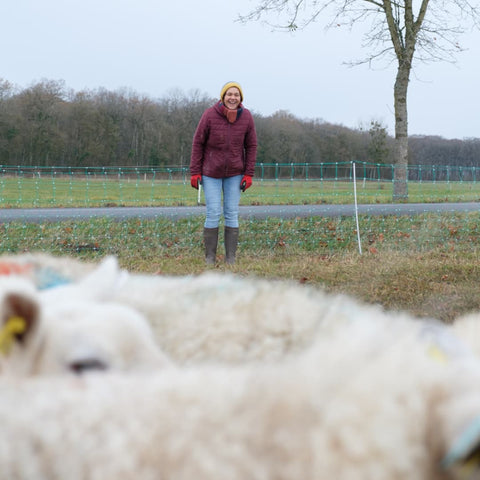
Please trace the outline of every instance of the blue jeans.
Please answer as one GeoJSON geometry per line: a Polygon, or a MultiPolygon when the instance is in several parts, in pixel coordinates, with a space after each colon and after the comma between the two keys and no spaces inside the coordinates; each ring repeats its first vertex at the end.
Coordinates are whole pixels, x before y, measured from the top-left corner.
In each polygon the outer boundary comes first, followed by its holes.
{"type": "Polygon", "coordinates": [[[241,193],[240,184],[242,177],[241,175],[224,178],[217,178],[202,176],[202,184],[204,192],[206,207],[206,218],[204,228],[215,228],[219,226],[219,221],[223,211],[225,222],[225,226],[238,228],[239,224],[238,220],[240,197],[241,193]],[[222,206],[222,192],[223,194],[223,209],[222,206]]]}

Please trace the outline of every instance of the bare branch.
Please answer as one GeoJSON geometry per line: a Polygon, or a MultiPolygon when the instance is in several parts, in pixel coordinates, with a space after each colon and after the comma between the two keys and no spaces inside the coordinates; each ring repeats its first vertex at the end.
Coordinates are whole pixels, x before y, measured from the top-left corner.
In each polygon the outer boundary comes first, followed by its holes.
{"type": "Polygon", "coordinates": [[[325,28],[337,28],[341,26],[347,26],[351,29],[361,22],[371,20],[372,27],[364,36],[362,46],[369,48],[368,58],[353,63],[367,63],[378,62],[384,59],[390,64],[393,53],[399,59],[421,62],[429,62],[445,60],[450,62],[454,61],[456,54],[464,49],[459,44],[459,38],[470,26],[480,28],[480,6],[468,0],[436,0],[432,3],[428,0],[422,0],[416,13],[412,0],[260,0],[255,9],[239,18],[240,22],[261,21],[274,30],[300,30],[319,20],[320,16],[325,19],[325,28]]]}

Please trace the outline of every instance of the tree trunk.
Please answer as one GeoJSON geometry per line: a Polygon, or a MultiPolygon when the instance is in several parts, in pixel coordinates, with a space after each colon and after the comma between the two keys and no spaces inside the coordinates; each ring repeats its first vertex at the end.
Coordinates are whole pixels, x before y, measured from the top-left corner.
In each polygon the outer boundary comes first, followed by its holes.
{"type": "Polygon", "coordinates": [[[395,161],[393,185],[393,201],[404,201],[408,200],[408,177],[407,173],[408,165],[408,125],[407,102],[407,93],[409,80],[410,66],[410,62],[406,62],[399,66],[395,83],[394,88],[395,132],[394,149],[394,157],[395,161]]]}
{"type": "Polygon", "coordinates": [[[408,82],[410,71],[409,67],[400,65],[397,72],[397,77],[395,81],[394,94],[395,118],[395,165],[393,179],[393,202],[400,202],[408,200],[408,178],[407,174],[408,162],[408,127],[407,98],[408,82]]]}

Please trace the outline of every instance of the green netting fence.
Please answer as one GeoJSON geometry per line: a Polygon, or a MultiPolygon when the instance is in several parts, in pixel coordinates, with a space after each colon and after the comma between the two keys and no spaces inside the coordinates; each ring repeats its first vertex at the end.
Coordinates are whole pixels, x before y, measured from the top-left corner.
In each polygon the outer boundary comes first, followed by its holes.
{"type": "MultiPolygon", "coordinates": [[[[62,209],[69,207],[177,207],[197,205],[197,192],[191,188],[188,167],[48,167],[2,166],[0,170],[0,208],[5,209],[31,209],[24,219],[2,222],[0,211],[1,253],[31,250],[46,250],[59,253],[84,253],[89,255],[120,254],[128,248],[149,255],[177,254],[185,249],[202,249],[203,214],[177,220],[165,217],[147,218],[140,214],[134,219],[113,220],[105,217],[63,220],[56,222],[33,222],[36,208],[62,209]]],[[[479,211],[455,212],[434,211],[430,209],[415,215],[404,215],[401,211],[392,215],[362,214],[356,224],[354,216],[285,218],[266,215],[263,219],[243,218],[241,222],[242,234],[239,248],[271,253],[302,250],[323,253],[374,248],[390,248],[410,250],[437,248],[478,248],[479,211]]],[[[268,205],[353,205],[356,199],[358,204],[392,204],[394,165],[373,164],[358,162],[307,164],[257,164],[254,185],[242,195],[241,204],[264,208],[268,214],[268,205]]],[[[408,203],[433,204],[476,202],[480,201],[480,169],[475,167],[432,166],[409,166],[407,171],[408,203]]]]}
{"type": "MultiPolygon", "coordinates": [[[[194,205],[197,200],[195,193],[190,187],[188,167],[16,167],[2,166],[0,170],[0,206],[5,208],[68,207],[133,206],[171,206],[194,205]]],[[[353,169],[355,165],[357,185],[357,198],[359,203],[392,203],[393,176],[394,166],[353,162],[338,163],[297,164],[257,164],[254,187],[242,195],[242,204],[348,204],[353,202],[353,169]]],[[[408,166],[408,202],[455,202],[478,201],[480,197],[480,168],[473,167],[425,166],[408,166]]]]}

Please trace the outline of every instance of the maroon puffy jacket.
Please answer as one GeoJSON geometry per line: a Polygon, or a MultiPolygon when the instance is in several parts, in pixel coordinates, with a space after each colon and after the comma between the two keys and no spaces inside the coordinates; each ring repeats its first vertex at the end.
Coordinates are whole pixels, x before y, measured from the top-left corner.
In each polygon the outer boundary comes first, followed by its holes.
{"type": "Polygon", "coordinates": [[[222,104],[220,102],[205,111],[200,120],[194,135],[191,154],[190,171],[191,175],[200,174],[216,178],[221,178],[244,174],[253,176],[256,159],[257,143],[255,126],[251,113],[241,105],[241,110],[234,123],[230,123],[222,112],[222,104]]]}

